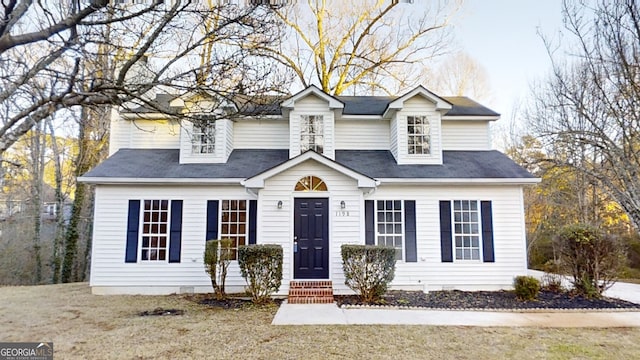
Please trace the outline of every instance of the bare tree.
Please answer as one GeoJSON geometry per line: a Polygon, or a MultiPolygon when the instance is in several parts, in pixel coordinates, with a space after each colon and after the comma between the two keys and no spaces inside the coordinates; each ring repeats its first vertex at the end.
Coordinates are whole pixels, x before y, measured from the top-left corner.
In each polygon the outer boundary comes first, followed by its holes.
{"type": "Polygon", "coordinates": [[[637,0],[619,0],[611,1],[599,0],[594,2],[588,1],[563,1],[563,10],[567,39],[575,41],[568,52],[568,58],[563,61],[556,56],[554,45],[550,41],[546,41],[553,64],[553,71],[549,79],[538,86],[528,113],[532,128],[543,143],[550,161],[559,166],[569,167],[616,200],[628,215],[636,230],[640,228],[640,11],[637,0]]]}
{"type": "Polygon", "coordinates": [[[423,76],[426,79],[422,82],[430,89],[439,94],[455,96],[468,96],[475,100],[491,101],[491,89],[487,72],[483,66],[478,63],[475,59],[465,52],[459,52],[446,56],[433,71],[424,71],[423,76]]]}
{"type": "Polygon", "coordinates": [[[350,2],[325,0],[311,0],[300,4],[276,9],[275,13],[288,28],[284,42],[278,47],[263,47],[264,55],[269,56],[293,71],[302,86],[317,84],[323,91],[336,95],[343,94],[347,89],[356,88],[353,92],[395,93],[397,88],[406,88],[414,85],[424,61],[442,54],[448,45],[448,33],[446,28],[453,13],[457,10],[456,5],[447,5],[443,2],[412,4],[396,1],[370,0],[359,1],[357,6],[350,2]]]}
{"type": "Polygon", "coordinates": [[[234,5],[221,1],[211,6],[204,5],[199,1],[171,1],[155,0],[147,4],[128,5],[104,0],[74,0],[70,2],[40,2],[9,0],[0,5],[0,115],[0,154],[4,152],[34,125],[59,110],[106,105],[127,106],[152,105],[153,89],[183,93],[195,89],[194,72],[205,67],[209,76],[214,76],[219,81],[210,81],[204,90],[226,97],[239,91],[252,93],[281,90],[281,84],[272,82],[274,65],[258,61],[255,48],[267,46],[278,40],[277,31],[279,25],[271,11],[267,7],[234,5]],[[88,73],[84,61],[101,55],[101,51],[109,51],[110,61],[117,63],[113,76],[102,76],[98,73],[88,73]],[[210,48],[215,55],[207,65],[197,62],[199,51],[204,47],[210,48]],[[208,27],[201,27],[202,22],[211,17],[216,17],[217,21],[208,27]],[[38,89],[36,99],[31,98],[34,89],[38,89]]]}

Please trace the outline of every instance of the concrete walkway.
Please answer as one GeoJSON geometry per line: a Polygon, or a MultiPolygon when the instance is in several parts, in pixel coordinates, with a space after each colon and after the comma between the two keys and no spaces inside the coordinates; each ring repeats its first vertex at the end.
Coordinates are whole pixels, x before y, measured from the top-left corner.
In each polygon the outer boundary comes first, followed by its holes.
{"type": "MultiPolygon", "coordinates": [[[[380,309],[339,309],[336,304],[315,304],[311,305],[297,304],[289,304],[284,302],[280,307],[272,322],[273,325],[340,325],[363,324],[408,325],[461,326],[552,327],[640,327],[640,311],[613,311],[609,312],[599,311],[590,312],[586,311],[548,312],[504,312],[482,311],[380,309]]],[[[608,296],[640,304],[640,284],[617,283],[604,294],[608,296]]],[[[530,275],[540,277],[543,273],[531,270],[530,275]]]]}
{"type": "Polygon", "coordinates": [[[415,310],[393,309],[341,309],[335,304],[288,304],[286,302],[281,305],[272,322],[273,325],[352,325],[356,324],[409,325],[460,326],[501,327],[617,327],[640,327],[640,312],[501,312],[479,311],[415,310]]]}

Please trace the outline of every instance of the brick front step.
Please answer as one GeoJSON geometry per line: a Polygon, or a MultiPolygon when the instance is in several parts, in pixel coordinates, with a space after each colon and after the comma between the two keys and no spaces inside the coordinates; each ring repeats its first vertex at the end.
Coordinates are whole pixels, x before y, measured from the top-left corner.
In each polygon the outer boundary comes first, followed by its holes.
{"type": "Polygon", "coordinates": [[[288,303],[293,304],[318,304],[333,303],[334,300],[333,295],[332,281],[291,281],[290,284],[288,299],[288,303]]]}

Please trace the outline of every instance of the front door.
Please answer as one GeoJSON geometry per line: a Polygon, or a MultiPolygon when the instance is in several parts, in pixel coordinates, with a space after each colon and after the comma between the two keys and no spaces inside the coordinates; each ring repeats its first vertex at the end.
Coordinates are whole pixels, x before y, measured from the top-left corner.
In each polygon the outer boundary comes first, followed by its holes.
{"type": "Polygon", "coordinates": [[[296,198],[294,201],[294,278],[299,279],[329,279],[329,241],[328,198],[296,198]]]}

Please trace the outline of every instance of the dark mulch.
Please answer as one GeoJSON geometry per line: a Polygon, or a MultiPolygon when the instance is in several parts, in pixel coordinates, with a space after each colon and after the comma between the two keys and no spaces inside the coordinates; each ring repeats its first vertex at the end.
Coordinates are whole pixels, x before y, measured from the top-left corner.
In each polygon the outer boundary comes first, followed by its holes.
{"type": "Polygon", "coordinates": [[[156,308],[156,309],[149,311],[143,311],[138,314],[140,316],[163,316],[178,315],[182,315],[186,312],[185,311],[180,309],[170,309],[156,308]]]}
{"type": "MultiPolygon", "coordinates": [[[[573,296],[569,293],[558,293],[546,291],[541,291],[536,301],[521,301],[517,299],[513,291],[482,291],[470,292],[453,290],[455,291],[433,291],[425,294],[419,291],[389,291],[377,305],[447,309],[534,309],[538,308],[555,309],[640,309],[640,305],[625,301],[611,298],[589,299],[579,296],[573,296]]],[[[338,305],[364,305],[356,295],[335,296],[338,305]]]]}
{"type": "MultiPolygon", "coordinates": [[[[231,295],[224,299],[217,299],[211,294],[205,294],[198,296],[194,296],[192,300],[198,303],[212,307],[216,308],[229,309],[240,309],[257,306],[248,297],[231,295]]],[[[271,304],[275,304],[279,306],[283,299],[273,299],[271,304]]],[[[270,305],[268,304],[261,304],[264,305],[270,305]]]]}

